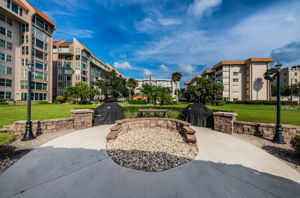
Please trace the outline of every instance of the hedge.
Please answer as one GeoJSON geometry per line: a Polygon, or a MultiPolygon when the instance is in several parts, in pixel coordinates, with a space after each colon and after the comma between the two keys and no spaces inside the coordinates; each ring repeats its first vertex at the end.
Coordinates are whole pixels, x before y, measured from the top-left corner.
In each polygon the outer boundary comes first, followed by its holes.
{"type": "MultiPolygon", "coordinates": [[[[276,105],[277,103],[277,101],[260,100],[259,100],[254,100],[250,101],[226,101],[226,103],[231,104],[254,104],[269,105],[276,105]]],[[[284,105],[297,105],[298,103],[294,101],[293,102],[289,101],[281,101],[281,104],[284,105]]]]}

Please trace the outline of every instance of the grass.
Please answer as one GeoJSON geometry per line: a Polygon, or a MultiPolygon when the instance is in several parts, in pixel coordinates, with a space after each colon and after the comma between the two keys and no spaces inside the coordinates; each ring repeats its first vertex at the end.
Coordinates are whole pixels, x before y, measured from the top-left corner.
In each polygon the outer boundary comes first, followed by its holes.
{"type": "MultiPolygon", "coordinates": [[[[220,111],[233,112],[238,113],[238,115],[237,120],[242,121],[252,122],[265,123],[275,123],[276,121],[276,110],[275,108],[271,108],[270,105],[258,105],[238,104],[227,104],[223,106],[207,106],[211,109],[216,111],[220,111]]],[[[282,124],[285,124],[296,125],[300,126],[300,110],[286,109],[282,109],[281,112],[281,120],[282,124]]]]}
{"type": "MultiPolygon", "coordinates": [[[[276,117],[276,108],[265,107],[271,105],[260,105],[238,104],[227,104],[223,106],[208,106],[210,109],[218,111],[236,112],[238,115],[237,119],[241,121],[255,122],[264,123],[275,123],[276,117]]],[[[32,107],[32,120],[39,120],[71,117],[70,110],[75,109],[82,109],[87,108],[92,109],[97,107],[99,105],[81,105],[59,104],[33,104],[32,107]]],[[[0,129],[4,125],[11,124],[15,121],[22,120],[26,120],[26,105],[18,105],[14,106],[2,105],[0,108],[0,129]]],[[[168,117],[176,118],[180,118],[180,111],[190,103],[183,103],[176,105],[155,106],[139,105],[131,105],[123,106],[125,109],[125,117],[129,118],[137,116],[137,110],[140,108],[164,108],[169,109],[168,117]]],[[[296,125],[300,126],[300,110],[282,109],[282,124],[287,124],[296,125]]]]}
{"type": "Polygon", "coordinates": [[[14,135],[10,134],[8,134],[0,133],[0,146],[3,145],[7,144],[13,141],[15,137],[14,135]]]}

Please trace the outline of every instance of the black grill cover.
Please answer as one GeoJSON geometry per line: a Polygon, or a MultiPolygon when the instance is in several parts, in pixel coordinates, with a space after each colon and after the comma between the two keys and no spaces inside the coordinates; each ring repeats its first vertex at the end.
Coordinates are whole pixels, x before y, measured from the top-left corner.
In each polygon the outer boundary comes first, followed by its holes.
{"type": "Polygon", "coordinates": [[[103,104],[96,108],[94,112],[94,125],[95,125],[114,124],[116,120],[119,120],[124,119],[124,110],[119,104],[115,103],[103,103],[103,104]]]}
{"type": "Polygon", "coordinates": [[[182,120],[189,122],[193,126],[208,127],[212,127],[213,125],[213,112],[206,107],[205,105],[201,104],[192,104],[183,109],[182,114],[182,120]]]}

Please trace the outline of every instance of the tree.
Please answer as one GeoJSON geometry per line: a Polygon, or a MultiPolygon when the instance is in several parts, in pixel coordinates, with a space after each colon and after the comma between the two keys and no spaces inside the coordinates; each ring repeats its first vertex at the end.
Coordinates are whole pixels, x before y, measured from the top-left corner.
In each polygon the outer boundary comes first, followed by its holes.
{"type": "Polygon", "coordinates": [[[126,86],[130,88],[129,96],[130,100],[133,94],[134,96],[134,90],[138,85],[138,81],[137,80],[133,78],[129,78],[126,83],[126,86]]]}
{"type": "Polygon", "coordinates": [[[128,90],[126,87],[126,80],[118,76],[114,70],[110,71],[102,71],[102,73],[100,75],[100,79],[95,79],[97,80],[93,83],[101,90],[101,94],[103,94],[105,98],[105,102],[108,102],[108,100],[110,97],[114,100],[117,100],[118,97],[123,96],[127,96],[128,94],[128,90]]]}
{"type": "Polygon", "coordinates": [[[145,84],[143,84],[140,89],[140,93],[141,91],[142,95],[147,96],[147,103],[151,103],[155,101],[153,101],[154,99],[156,94],[155,91],[155,86],[151,84],[147,83],[145,84]]]}
{"type": "Polygon", "coordinates": [[[149,103],[156,104],[156,101],[159,100],[161,106],[162,105],[169,104],[171,103],[173,99],[170,93],[171,93],[171,90],[168,88],[160,86],[158,86],[146,83],[147,84],[143,84],[140,90],[141,92],[144,96],[147,96],[147,102],[149,103]]]}
{"type": "Polygon", "coordinates": [[[271,68],[267,70],[264,74],[264,79],[269,81],[269,85],[270,89],[269,88],[270,94],[269,92],[270,98],[271,101],[272,91],[272,83],[276,78],[277,69],[275,68],[271,68]]]}
{"type": "MultiPolygon", "coordinates": [[[[182,76],[181,72],[176,72],[172,73],[172,80],[176,86],[176,83],[180,81],[182,77],[182,76]]],[[[175,90],[176,100],[178,103],[179,94],[178,90],[179,91],[175,86],[175,90]]]]}
{"type": "Polygon", "coordinates": [[[205,104],[210,102],[216,99],[216,97],[222,94],[223,90],[224,89],[222,84],[220,83],[214,83],[211,79],[203,78],[199,78],[198,80],[197,78],[195,85],[191,86],[188,87],[188,92],[192,94],[191,95],[197,99],[199,103],[201,103],[205,104]]]}
{"type": "Polygon", "coordinates": [[[95,96],[95,95],[99,94],[99,91],[95,89],[88,86],[87,83],[82,82],[78,82],[74,85],[76,86],[68,87],[63,89],[63,95],[65,99],[71,101],[82,104],[83,103],[87,103],[85,102],[90,101],[91,102],[95,96]]]}

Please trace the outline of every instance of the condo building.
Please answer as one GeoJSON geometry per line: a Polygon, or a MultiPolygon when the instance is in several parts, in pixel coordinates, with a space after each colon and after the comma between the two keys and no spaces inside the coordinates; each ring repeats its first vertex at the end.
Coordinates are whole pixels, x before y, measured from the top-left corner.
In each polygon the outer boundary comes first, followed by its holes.
{"type": "MultiPolygon", "coordinates": [[[[300,83],[300,65],[296,65],[289,68],[285,68],[281,69],[280,76],[281,87],[285,87],[290,86],[295,84],[300,83]]],[[[277,80],[273,81],[273,85],[276,85],[276,81],[277,80]]]]}
{"type": "Polygon", "coordinates": [[[119,77],[125,78],[123,75],[110,65],[102,61],[94,55],[92,53],[85,45],[81,43],[74,37],[72,42],[66,42],[65,39],[53,42],[53,96],[62,95],[63,88],[74,86],[78,82],[86,82],[89,86],[94,87],[93,82],[98,78],[100,78],[101,71],[110,71],[114,70],[119,77]]]}
{"type": "Polygon", "coordinates": [[[29,62],[32,66],[34,71],[33,72],[32,93],[31,97],[33,101],[52,101],[52,43],[53,39],[52,36],[56,26],[48,16],[34,7],[25,0],[0,0],[0,100],[12,100],[20,102],[27,100],[27,89],[28,85],[27,78],[27,71],[29,62]]]}
{"type": "Polygon", "coordinates": [[[137,79],[138,85],[139,86],[135,88],[135,92],[138,93],[140,93],[140,90],[143,84],[151,84],[157,86],[165,87],[170,89],[172,97],[175,98],[176,98],[176,96],[175,91],[180,89],[180,82],[174,82],[170,79],[154,79],[148,78],[150,79],[137,79]]]}
{"type": "Polygon", "coordinates": [[[269,69],[269,63],[276,61],[271,58],[251,58],[244,61],[223,61],[213,66],[211,70],[207,71],[200,75],[194,78],[190,82],[186,83],[187,86],[195,84],[195,79],[203,77],[210,78],[214,81],[223,84],[224,88],[223,94],[219,97],[226,101],[247,100],[269,100],[270,96],[270,85],[268,81],[264,79],[264,73],[269,69]]]}

